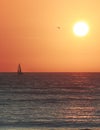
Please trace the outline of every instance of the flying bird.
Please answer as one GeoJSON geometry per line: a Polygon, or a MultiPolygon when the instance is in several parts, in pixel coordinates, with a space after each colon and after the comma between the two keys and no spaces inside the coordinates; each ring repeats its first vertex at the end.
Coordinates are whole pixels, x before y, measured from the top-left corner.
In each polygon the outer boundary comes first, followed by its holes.
{"type": "Polygon", "coordinates": [[[61,29],[60,25],[59,27],[58,25],[57,29],[61,29]]]}

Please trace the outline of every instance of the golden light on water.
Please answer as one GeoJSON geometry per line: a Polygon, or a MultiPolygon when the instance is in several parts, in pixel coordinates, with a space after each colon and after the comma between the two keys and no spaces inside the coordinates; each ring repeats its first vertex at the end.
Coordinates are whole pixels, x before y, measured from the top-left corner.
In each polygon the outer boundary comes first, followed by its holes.
{"type": "Polygon", "coordinates": [[[76,35],[82,37],[87,35],[89,31],[89,26],[87,25],[88,24],[82,21],[80,22],[78,22],[74,25],[73,30],[75,34],[76,35]]]}

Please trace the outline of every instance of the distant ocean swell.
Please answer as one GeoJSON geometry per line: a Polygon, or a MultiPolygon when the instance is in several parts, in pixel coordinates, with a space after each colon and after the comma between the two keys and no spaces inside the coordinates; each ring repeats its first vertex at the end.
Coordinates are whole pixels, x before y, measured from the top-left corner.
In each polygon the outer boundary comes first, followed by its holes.
{"type": "Polygon", "coordinates": [[[85,128],[90,127],[91,129],[94,128],[100,128],[100,73],[26,73],[22,75],[19,76],[15,73],[0,73],[0,127],[23,127],[30,128],[28,127],[37,128],[42,128],[46,127],[47,129],[50,128],[71,128],[85,128]]]}

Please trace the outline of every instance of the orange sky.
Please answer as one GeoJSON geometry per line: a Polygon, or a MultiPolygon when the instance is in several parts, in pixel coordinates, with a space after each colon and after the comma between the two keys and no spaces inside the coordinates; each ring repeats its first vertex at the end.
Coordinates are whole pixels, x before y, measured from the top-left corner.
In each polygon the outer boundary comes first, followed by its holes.
{"type": "Polygon", "coordinates": [[[100,13],[100,0],[1,0],[0,3],[0,71],[16,71],[19,62],[22,66],[23,71],[33,71],[37,72],[42,71],[65,71],[63,72],[72,71],[100,71],[100,13]],[[79,21],[82,20],[86,21],[90,27],[90,33],[85,37],[80,38],[75,36],[73,32],[72,28],[75,22],[79,21]],[[61,29],[56,28],[60,25],[61,29]]]}

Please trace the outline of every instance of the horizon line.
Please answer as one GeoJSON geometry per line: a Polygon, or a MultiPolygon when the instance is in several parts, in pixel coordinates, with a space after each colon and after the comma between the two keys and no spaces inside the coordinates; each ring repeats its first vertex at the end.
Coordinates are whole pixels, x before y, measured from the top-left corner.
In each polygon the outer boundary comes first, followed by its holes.
{"type": "MultiPolygon", "coordinates": [[[[23,73],[100,73],[100,71],[23,71],[23,73]]],[[[15,71],[1,71],[0,73],[18,73],[15,71]]]]}

